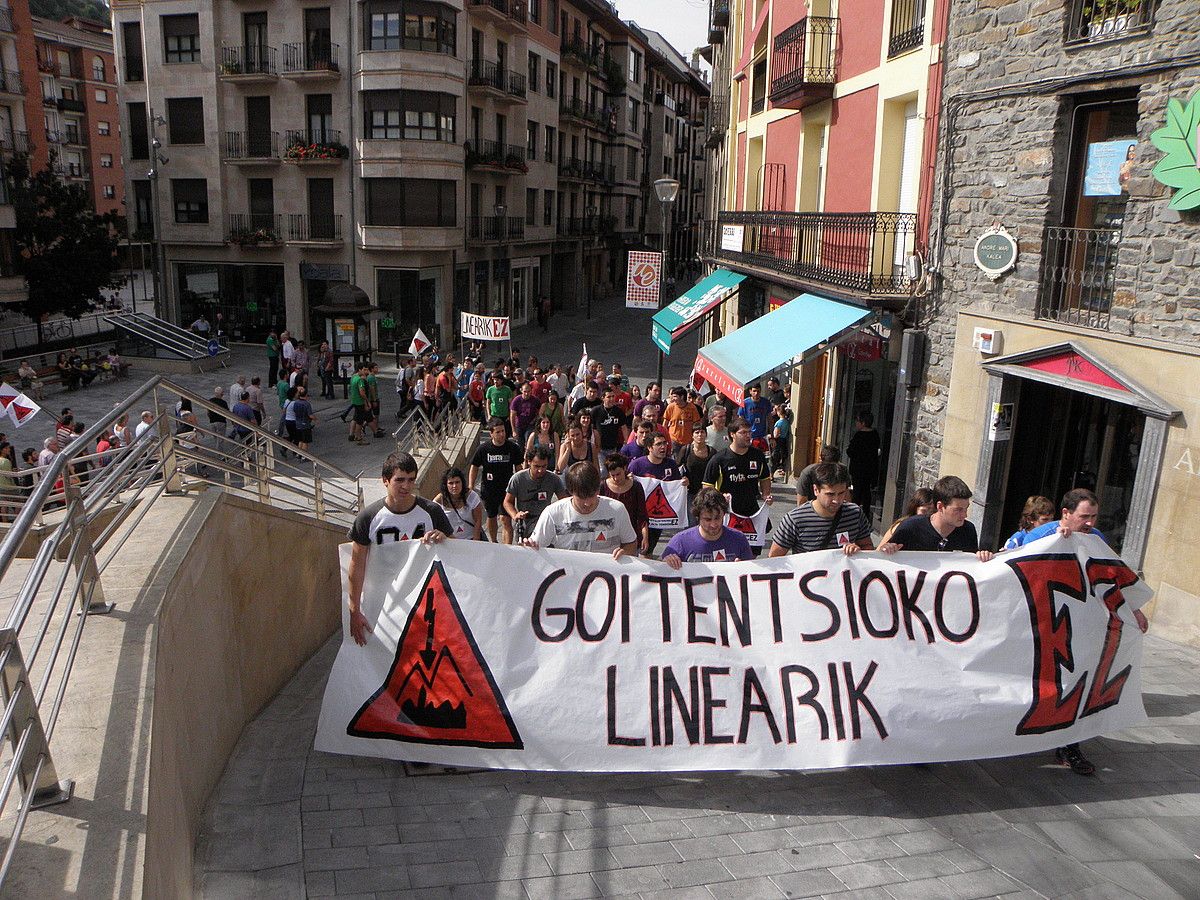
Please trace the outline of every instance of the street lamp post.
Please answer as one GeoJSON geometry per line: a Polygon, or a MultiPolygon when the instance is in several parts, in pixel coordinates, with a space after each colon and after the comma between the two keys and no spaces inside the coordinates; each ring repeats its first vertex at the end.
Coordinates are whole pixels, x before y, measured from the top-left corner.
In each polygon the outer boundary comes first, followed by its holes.
{"type": "MultiPolygon", "coordinates": [[[[594,280],[592,271],[585,271],[584,285],[586,305],[586,318],[590,321],[594,286],[594,280]]],[[[585,209],[584,229],[585,234],[592,226],[598,229],[598,209],[592,205],[585,209]],[[587,224],[592,222],[594,226],[587,224]]],[[[589,249],[594,245],[590,235],[587,240],[587,245],[589,249]]]]}
{"type": "Polygon", "coordinates": [[[157,137],[156,126],[165,125],[167,121],[151,109],[149,118],[151,167],[147,174],[151,187],[153,251],[152,260],[152,276],[155,290],[154,307],[154,315],[159,318],[166,319],[178,318],[169,315],[166,294],[166,283],[167,279],[161,234],[161,217],[159,176],[161,166],[168,163],[169,159],[160,152],[161,142],[157,137]]]}
{"type": "MultiPolygon", "coordinates": [[[[662,240],[661,245],[662,257],[659,284],[658,308],[661,309],[663,304],[663,287],[668,269],[668,227],[669,207],[675,202],[680,185],[678,181],[672,178],[664,176],[654,182],[655,193],[661,205],[661,230],[662,240]]],[[[657,373],[657,381],[661,391],[663,379],[664,353],[660,347],[658,354],[657,373]]]]}

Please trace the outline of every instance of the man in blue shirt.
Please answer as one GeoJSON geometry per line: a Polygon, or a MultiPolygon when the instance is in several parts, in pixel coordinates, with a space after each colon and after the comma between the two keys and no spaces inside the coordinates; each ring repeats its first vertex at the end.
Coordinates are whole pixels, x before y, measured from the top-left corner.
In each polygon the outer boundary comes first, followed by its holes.
{"type": "Polygon", "coordinates": [[[769,430],[770,422],[771,405],[767,400],[761,397],[761,388],[757,385],[752,385],[749,389],[749,397],[739,409],[738,414],[750,424],[752,441],[765,441],[769,430]]]}
{"type": "Polygon", "coordinates": [[[1078,532],[1095,534],[1107,543],[1107,539],[1095,526],[1098,516],[1098,499],[1092,491],[1085,488],[1076,488],[1067,492],[1062,499],[1060,520],[1048,522],[1033,529],[1025,535],[1022,545],[1057,532],[1066,535],[1078,532]]]}

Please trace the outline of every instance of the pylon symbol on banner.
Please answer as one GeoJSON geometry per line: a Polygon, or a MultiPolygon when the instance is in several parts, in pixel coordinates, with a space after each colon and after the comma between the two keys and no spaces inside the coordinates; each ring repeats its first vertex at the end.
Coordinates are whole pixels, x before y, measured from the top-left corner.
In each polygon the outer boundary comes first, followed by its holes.
{"type": "Polygon", "coordinates": [[[727,526],[744,534],[749,535],[756,535],[756,530],[755,525],[752,519],[731,512],[728,516],[727,526]]]}
{"type": "Polygon", "coordinates": [[[454,596],[441,563],[435,561],[413,607],[398,643],[396,655],[384,684],[367,700],[347,725],[347,735],[430,744],[523,749],[523,743],[502,696],[454,596]]]}
{"type": "Polygon", "coordinates": [[[654,488],[646,499],[647,516],[652,519],[661,519],[676,518],[678,514],[669,502],[661,485],[654,488]]]}

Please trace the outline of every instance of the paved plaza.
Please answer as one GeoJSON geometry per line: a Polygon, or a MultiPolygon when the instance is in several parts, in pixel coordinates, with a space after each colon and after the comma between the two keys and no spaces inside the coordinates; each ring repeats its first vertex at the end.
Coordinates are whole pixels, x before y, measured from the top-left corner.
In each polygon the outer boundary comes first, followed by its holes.
{"type": "Polygon", "coordinates": [[[504,898],[755,898],[831,896],[920,900],[987,897],[1168,898],[1200,895],[1200,652],[1149,637],[1144,674],[1148,723],[1085,745],[1100,772],[1088,779],[1056,765],[1050,755],[923,766],[897,766],[803,773],[768,772],[584,775],[419,769],[384,760],[331,755],[312,750],[320,700],[338,643],[332,639],[246,731],[211,802],[197,854],[198,879],[207,897],[504,898]]]}

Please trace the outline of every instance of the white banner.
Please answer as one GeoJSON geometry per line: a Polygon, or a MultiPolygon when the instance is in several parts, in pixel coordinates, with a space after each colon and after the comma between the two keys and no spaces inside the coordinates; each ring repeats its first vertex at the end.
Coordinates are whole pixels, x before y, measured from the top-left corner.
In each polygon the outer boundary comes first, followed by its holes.
{"type": "Polygon", "coordinates": [[[741,563],[685,563],[680,571],[648,560],[453,541],[434,547],[408,541],[371,547],[361,607],[373,630],[363,648],[351,642],[343,607],[343,642],[326,688],[315,741],[321,751],[467,766],[558,771],[632,771],[824,768],[1000,757],[1043,751],[1144,722],[1140,672],[1142,638],[1132,612],[1150,597],[1145,585],[1095,535],[1053,536],[984,564],[962,553],[845,554],[829,551],[741,563]]]}
{"type": "Polygon", "coordinates": [[[648,518],[650,528],[675,530],[688,527],[689,518],[687,488],[681,480],[666,481],[646,476],[633,476],[641,485],[645,494],[648,518]]]}
{"type": "Polygon", "coordinates": [[[503,341],[510,340],[510,317],[488,317],[464,312],[460,312],[460,335],[465,339],[488,341],[503,341]]]}
{"type": "Polygon", "coordinates": [[[742,532],[746,537],[751,547],[765,547],[768,543],[766,536],[770,530],[769,507],[761,503],[756,513],[750,517],[742,516],[732,512],[726,514],[724,524],[728,527],[742,532]]]}

